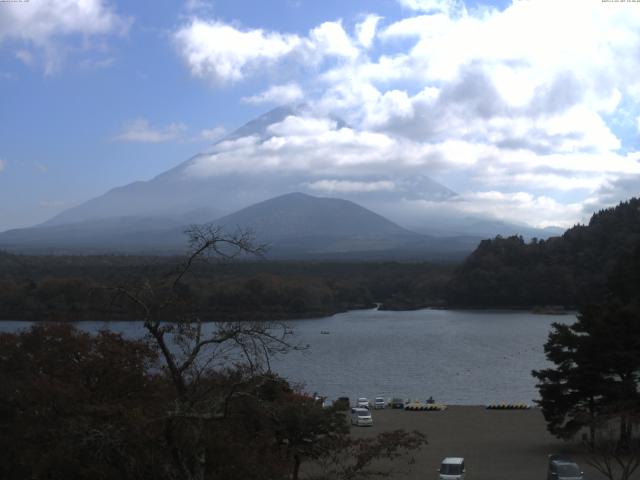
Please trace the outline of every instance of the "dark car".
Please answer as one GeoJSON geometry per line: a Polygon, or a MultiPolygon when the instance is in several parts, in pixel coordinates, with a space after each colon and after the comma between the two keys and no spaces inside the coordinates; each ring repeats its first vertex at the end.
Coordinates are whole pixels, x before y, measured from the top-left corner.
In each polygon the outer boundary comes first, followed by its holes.
{"type": "Polygon", "coordinates": [[[548,467],[547,480],[584,480],[584,475],[577,463],[567,456],[558,454],[549,455],[549,463],[548,467]]]}
{"type": "Polygon", "coordinates": [[[405,402],[403,399],[399,398],[393,398],[390,403],[391,408],[396,409],[404,409],[405,407],[405,402]]]}
{"type": "Polygon", "coordinates": [[[336,410],[341,411],[348,411],[350,407],[350,402],[349,397],[340,397],[334,402],[334,406],[336,410]]]}

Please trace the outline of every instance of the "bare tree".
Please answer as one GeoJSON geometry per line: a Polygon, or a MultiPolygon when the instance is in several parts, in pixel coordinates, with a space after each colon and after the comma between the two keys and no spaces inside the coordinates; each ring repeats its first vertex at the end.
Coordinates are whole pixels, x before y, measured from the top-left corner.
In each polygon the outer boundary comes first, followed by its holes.
{"type": "Polygon", "coordinates": [[[614,415],[607,415],[602,417],[594,424],[592,429],[594,433],[593,438],[584,438],[583,443],[586,462],[610,480],[628,480],[640,466],[640,438],[637,433],[638,421],[636,416],[628,412],[619,412],[614,415]]]}
{"type": "Polygon", "coordinates": [[[270,368],[269,359],[274,354],[286,352],[293,347],[288,340],[289,331],[281,324],[249,321],[235,322],[205,321],[191,308],[185,281],[196,265],[209,259],[227,261],[244,256],[262,256],[266,247],[254,244],[250,232],[240,231],[235,234],[227,234],[219,226],[192,226],[186,233],[189,239],[190,252],[183,264],[158,284],[146,279],[134,287],[122,286],[114,288],[115,298],[125,298],[137,305],[143,316],[142,320],[151,342],[159,351],[167,375],[174,392],[174,405],[166,413],[164,435],[179,477],[190,480],[205,480],[207,457],[205,441],[205,429],[211,427],[211,421],[224,415],[224,403],[228,400],[213,392],[211,382],[200,381],[213,371],[242,363],[255,372],[270,368]],[[167,311],[174,312],[172,321],[163,321],[167,311]]]}
{"type": "MultiPolygon", "coordinates": [[[[204,480],[220,467],[221,458],[208,449],[218,421],[237,420],[238,413],[253,422],[251,406],[260,403],[260,385],[272,382],[274,377],[260,374],[270,371],[270,357],[298,348],[289,341],[290,330],[280,323],[245,321],[203,321],[191,305],[188,279],[209,260],[227,261],[245,256],[262,256],[265,247],[254,244],[250,233],[241,231],[231,236],[215,226],[195,226],[188,230],[190,252],[183,264],[159,282],[148,280],[114,288],[115,298],[126,299],[138,306],[150,342],[159,352],[170,389],[170,402],[162,419],[164,440],[171,457],[170,468],[165,477],[189,480],[204,480]],[[164,321],[169,315],[173,321],[164,321]]],[[[320,478],[350,480],[391,474],[387,469],[374,469],[376,461],[397,459],[425,444],[427,440],[418,432],[389,432],[367,440],[352,440],[342,412],[323,409],[310,397],[293,392],[285,395],[280,404],[264,402],[262,412],[272,431],[271,441],[281,461],[293,459],[292,478],[299,478],[300,464],[307,459],[322,471],[320,478]]]]}

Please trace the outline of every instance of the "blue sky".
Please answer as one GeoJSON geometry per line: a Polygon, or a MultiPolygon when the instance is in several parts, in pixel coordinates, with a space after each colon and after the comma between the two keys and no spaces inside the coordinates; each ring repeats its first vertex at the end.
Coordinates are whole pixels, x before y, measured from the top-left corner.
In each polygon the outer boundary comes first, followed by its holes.
{"type": "MultiPolygon", "coordinates": [[[[456,202],[445,206],[430,202],[411,207],[429,209],[453,208],[471,214],[488,211],[499,218],[539,225],[570,225],[592,210],[640,193],[640,4],[613,5],[597,1],[523,1],[470,2],[439,0],[320,1],[300,0],[135,1],[89,0],[34,0],[0,5],[0,230],[35,224],[114,187],[152,177],[202,151],[230,131],[279,104],[303,102],[309,106],[304,118],[293,119],[273,131],[280,141],[278,165],[283,171],[305,169],[317,176],[318,194],[335,194],[342,189],[393,188],[386,184],[367,185],[359,175],[419,170],[460,193],[456,202]],[[362,161],[350,166],[341,155],[347,147],[362,161]],[[310,150],[331,152],[322,159],[307,161],[310,150]],[[343,117],[350,129],[341,131],[329,119],[343,117]]],[[[218,170],[261,168],[272,144],[227,145],[196,171],[207,176],[218,170]]]]}

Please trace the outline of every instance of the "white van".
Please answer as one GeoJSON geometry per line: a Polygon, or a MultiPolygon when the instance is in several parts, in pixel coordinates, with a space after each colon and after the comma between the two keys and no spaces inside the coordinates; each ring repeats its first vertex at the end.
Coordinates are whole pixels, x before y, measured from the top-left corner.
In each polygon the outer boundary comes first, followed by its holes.
{"type": "Polygon", "coordinates": [[[351,424],[358,426],[373,426],[373,421],[370,410],[363,408],[353,408],[351,411],[351,424]]]}
{"type": "Polygon", "coordinates": [[[465,476],[465,469],[464,458],[458,457],[447,457],[442,460],[441,466],[438,472],[439,474],[439,480],[464,480],[465,476]]]}

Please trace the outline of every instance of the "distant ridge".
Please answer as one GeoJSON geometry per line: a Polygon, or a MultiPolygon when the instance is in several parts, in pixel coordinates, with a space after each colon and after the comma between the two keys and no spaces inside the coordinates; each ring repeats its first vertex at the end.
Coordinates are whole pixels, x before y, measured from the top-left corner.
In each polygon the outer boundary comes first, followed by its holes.
{"type": "MultiPolygon", "coordinates": [[[[331,252],[353,252],[356,247],[372,252],[398,248],[401,242],[406,255],[415,253],[415,258],[421,258],[425,250],[454,250],[458,256],[472,247],[470,242],[498,234],[520,234],[527,238],[543,238],[560,233],[561,229],[542,230],[498,221],[482,214],[470,219],[464,213],[452,211],[450,201],[458,194],[422,172],[349,173],[345,176],[327,173],[327,178],[320,177],[312,172],[250,169],[235,171],[231,168],[215,168],[219,153],[242,139],[258,143],[276,136],[279,129],[273,127],[291,116],[305,117],[310,114],[306,105],[278,107],[248,122],[215,143],[210,149],[187,160],[147,181],[138,181],[114,188],[103,194],[62,212],[37,227],[58,229],[33,231],[29,229],[13,230],[0,237],[0,243],[10,244],[15,248],[40,248],[46,244],[82,250],[134,248],[138,251],[147,248],[163,253],[168,249],[174,251],[184,245],[182,231],[186,225],[206,223],[218,218],[228,223],[249,219],[232,217],[240,210],[280,196],[287,192],[299,192],[313,198],[331,197],[336,200],[355,202],[359,206],[382,214],[374,224],[381,228],[380,218],[397,223],[382,238],[380,230],[375,232],[332,236],[331,229],[315,232],[303,242],[301,236],[284,247],[286,242],[269,225],[277,225],[278,217],[262,224],[255,218],[249,222],[271,240],[278,239],[272,254],[280,251],[281,245],[287,253],[300,248],[305,252],[313,251],[319,256],[329,248],[331,252]],[[166,232],[164,241],[158,242],[150,232],[163,227],[169,229],[173,224],[175,230],[166,232]],[[408,231],[418,243],[428,241],[432,244],[428,248],[423,245],[407,248],[408,231]],[[209,166],[195,173],[193,167],[201,162],[210,162],[209,166]],[[143,233],[140,227],[154,226],[143,233]],[[436,208],[443,201],[443,209],[436,208]]],[[[337,129],[349,127],[340,118],[330,117],[337,129]]],[[[340,208],[336,208],[334,221],[340,222],[340,208]]],[[[286,225],[280,225],[280,231],[286,231],[286,225]]],[[[338,229],[349,226],[347,222],[338,229]]]]}
{"type": "MultiPolygon", "coordinates": [[[[279,196],[250,206],[211,222],[232,233],[239,229],[254,232],[256,242],[269,244],[267,258],[282,259],[341,259],[444,260],[459,259],[471,251],[479,239],[472,237],[437,238],[416,234],[353,202],[341,199],[317,197],[297,192],[279,196]]],[[[160,218],[130,216],[78,222],[72,224],[45,226],[14,230],[0,234],[0,247],[12,251],[44,253],[101,253],[105,252],[158,254],[183,253],[187,247],[184,232],[189,225],[160,218]]]]}
{"type": "MultiPolygon", "coordinates": [[[[112,189],[104,194],[64,211],[43,223],[42,226],[60,225],[116,217],[148,217],[173,219],[182,217],[190,212],[193,216],[204,209],[215,209],[215,215],[207,213],[191,220],[201,223],[287,192],[304,190],[308,193],[316,193],[309,186],[317,178],[301,172],[295,174],[277,171],[267,172],[213,172],[208,176],[194,176],[189,169],[196,163],[210,158],[211,152],[202,152],[147,181],[138,181],[112,189]]],[[[373,195],[382,196],[393,201],[412,196],[419,198],[448,198],[456,194],[427,176],[423,175],[397,179],[399,191],[395,192],[354,193],[351,199],[360,203],[370,200],[373,195]]],[[[273,136],[270,127],[281,122],[291,115],[306,115],[305,105],[278,107],[248,122],[217,142],[211,147],[243,138],[265,140],[273,136]]],[[[380,181],[379,177],[363,176],[349,179],[363,181],[380,181]]],[[[337,117],[335,121],[338,128],[346,125],[337,117]]]]}

